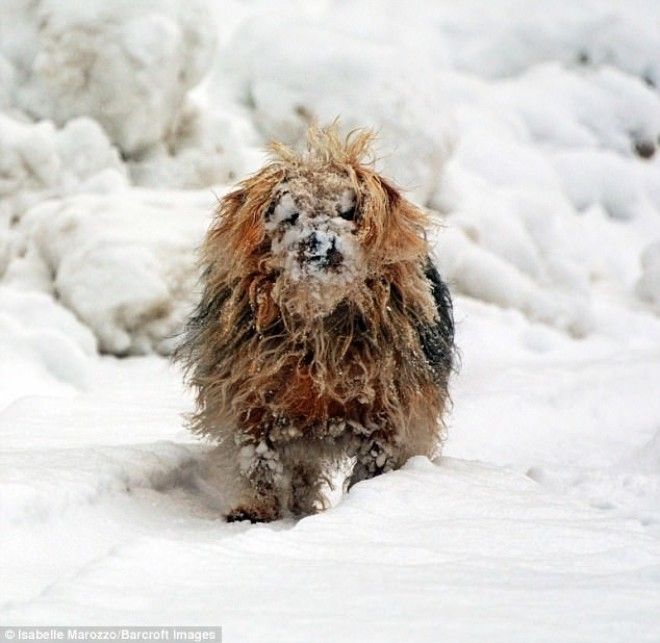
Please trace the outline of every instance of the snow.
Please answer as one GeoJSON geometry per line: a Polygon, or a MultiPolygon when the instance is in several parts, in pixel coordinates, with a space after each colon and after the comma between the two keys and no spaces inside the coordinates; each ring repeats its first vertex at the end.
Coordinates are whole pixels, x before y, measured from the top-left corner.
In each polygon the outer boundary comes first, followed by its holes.
{"type": "Polygon", "coordinates": [[[124,0],[110,4],[96,0],[80,4],[45,0],[35,3],[22,0],[13,0],[6,10],[12,20],[6,28],[24,28],[27,33],[19,41],[9,37],[6,55],[17,63],[23,77],[15,92],[18,107],[39,118],[49,118],[60,124],[80,115],[93,116],[109,133],[113,141],[125,152],[130,154],[158,141],[173,128],[187,90],[199,81],[214,50],[215,38],[214,21],[208,17],[208,5],[202,1],[181,3],[174,1],[124,0]],[[207,19],[197,20],[202,11],[207,19]]]}
{"type": "Polygon", "coordinates": [[[0,216],[17,219],[32,205],[54,195],[80,191],[100,191],[104,185],[121,186],[126,185],[126,171],[117,152],[98,123],[88,118],[73,119],[58,131],[49,120],[34,123],[5,114],[0,115],[0,216]]]}
{"type": "Polygon", "coordinates": [[[233,89],[234,98],[252,112],[255,123],[264,136],[288,143],[301,143],[310,122],[330,122],[340,113],[345,129],[369,126],[381,132],[378,154],[384,157],[383,168],[389,174],[394,174],[418,201],[426,201],[437,185],[440,169],[452,146],[451,115],[438,103],[442,93],[438,79],[422,60],[412,67],[400,59],[396,46],[380,41],[365,43],[364,38],[299,17],[294,19],[286,12],[281,16],[270,16],[268,22],[256,16],[237,30],[228,46],[228,56],[220,58],[214,77],[216,93],[226,93],[233,89]],[[273,29],[286,34],[286,47],[272,37],[273,29]]]}
{"type": "Polygon", "coordinates": [[[0,611],[2,623],[222,624],[227,640],[657,641],[660,637],[660,158],[660,12],[656,2],[515,0],[415,3],[321,0],[306,2],[124,1],[7,0],[0,5],[0,611]],[[193,408],[178,371],[165,360],[198,293],[196,253],[217,201],[234,182],[260,167],[268,138],[299,144],[309,121],[329,122],[338,116],[343,129],[367,125],[379,130],[376,164],[431,212],[433,256],[454,293],[460,360],[443,457],[433,462],[417,457],[400,470],[359,484],[324,514],[266,525],[228,524],[222,521],[223,494],[208,465],[210,447],[187,434],[181,415],[193,408]]]}
{"type": "Polygon", "coordinates": [[[90,368],[89,358],[96,352],[96,341],[91,332],[77,320],[71,312],[56,303],[52,298],[36,292],[22,293],[0,286],[0,353],[3,358],[0,362],[0,379],[3,383],[0,393],[0,410],[16,399],[33,394],[47,394],[52,391],[75,395],[78,390],[86,386],[90,368]]]}
{"type": "MultiPolygon", "coordinates": [[[[180,394],[178,376],[153,357],[124,364],[108,358],[97,363],[91,389],[75,398],[41,397],[13,406],[0,420],[4,436],[2,459],[13,467],[2,467],[3,577],[13,591],[2,606],[3,620],[16,624],[73,619],[81,623],[223,623],[228,639],[304,641],[362,638],[369,640],[482,640],[487,636],[505,641],[521,631],[534,640],[630,640],[653,640],[658,634],[657,610],[659,541],[636,521],[548,490],[514,469],[447,457],[432,463],[420,457],[402,470],[359,485],[333,509],[315,517],[266,525],[226,524],[218,517],[215,497],[203,482],[202,450],[181,429],[177,414],[188,404],[180,394]]],[[[469,401],[482,407],[486,392],[478,386],[469,401]]],[[[459,421],[456,432],[470,428],[459,421]]]]}
{"type": "Polygon", "coordinates": [[[653,304],[656,310],[660,312],[660,242],[654,242],[643,251],[642,258],[642,275],[637,284],[637,292],[641,298],[653,304]]]}
{"type": "Polygon", "coordinates": [[[30,209],[20,223],[26,229],[25,256],[11,265],[7,279],[19,284],[36,272],[48,275],[44,288],[54,294],[96,333],[101,351],[124,355],[130,353],[169,352],[173,339],[195,302],[197,277],[194,250],[205,230],[214,199],[211,194],[157,192],[153,194],[133,190],[108,194],[81,194],[62,199],[51,199],[30,209]]]}

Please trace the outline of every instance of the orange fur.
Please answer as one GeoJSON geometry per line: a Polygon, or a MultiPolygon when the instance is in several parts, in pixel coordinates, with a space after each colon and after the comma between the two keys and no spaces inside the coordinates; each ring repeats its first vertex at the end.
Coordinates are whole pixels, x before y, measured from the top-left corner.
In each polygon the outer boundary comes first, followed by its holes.
{"type": "MultiPolygon", "coordinates": [[[[243,494],[235,503],[243,517],[250,506],[268,506],[272,519],[281,511],[282,481],[286,476],[287,453],[301,453],[300,442],[304,442],[307,464],[359,453],[377,442],[396,467],[412,454],[432,455],[439,443],[442,414],[446,403],[448,368],[439,374],[428,366],[420,341],[419,328],[437,323],[438,314],[425,271],[429,253],[425,236],[426,214],[403,197],[397,189],[363,161],[373,137],[369,132],[355,132],[342,142],[335,128],[310,131],[308,151],[300,155],[281,145],[272,145],[273,161],[224,197],[203,246],[204,292],[200,308],[190,324],[188,334],[177,355],[189,368],[189,381],[197,389],[197,410],[190,423],[194,432],[213,438],[249,463],[236,466],[235,474],[247,480],[243,494]],[[359,219],[345,242],[357,247],[350,275],[341,279],[334,272],[320,285],[287,270],[292,258],[273,249],[284,233],[268,221],[283,185],[288,185],[307,210],[330,207],[341,190],[352,190],[359,219]],[[255,453],[260,450],[275,453],[277,475],[270,475],[255,453]]],[[[299,488],[288,502],[289,508],[312,505],[302,500],[299,488]]],[[[309,483],[316,495],[319,485],[309,483]]],[[[261,520],[263,510],[254,510],[261,520]]]]}

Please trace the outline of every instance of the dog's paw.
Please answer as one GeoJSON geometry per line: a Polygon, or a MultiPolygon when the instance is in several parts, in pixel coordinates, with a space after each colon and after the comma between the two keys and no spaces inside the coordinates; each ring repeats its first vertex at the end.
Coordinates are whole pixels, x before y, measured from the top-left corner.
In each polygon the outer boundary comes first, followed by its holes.
{"type": "Polygon", "coordinates": [[[263,506],[251,506],[240,505],[226,513],[225,520],[228,522],[238,522],[248,520],[252,523],[270,522],[279,518],[279,512],[274,508],[263,506]]]}

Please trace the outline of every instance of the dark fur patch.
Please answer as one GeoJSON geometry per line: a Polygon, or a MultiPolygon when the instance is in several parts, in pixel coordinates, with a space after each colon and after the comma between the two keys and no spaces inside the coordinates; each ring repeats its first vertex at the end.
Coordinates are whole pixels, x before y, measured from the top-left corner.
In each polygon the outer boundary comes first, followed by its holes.
{"type": "Polygon", "coordinates": [[[425,268],[425,275],[431,285],[431,292],[436,305],[437,319],[433,325],[417,325],[423,351],[436,376],[441,382],[446,380],[453,366],[454,356],[454,330],[453,307],[450,294],[446,284],[442,280],[437,269],[429,258],[425,268]]]}
{"type": "MultiPolygon", "coordinates": [[[[232,291],[228,288],[224,288],[215,293],[206,286],[199,304],[193,312],[184,330],[183,338],[173,355],[173,360],[181,363],[186,371],[192,374],[193,378],[197,376],[207,376],[215,365],[203,357],[205,346],[209,338],[220,323],[232,298],[232,291]]],[[[239,345],[247,340],[254,333],[251,309],[246,305],[239,316],[237,326],[240,330],[234,338],[234,344],[239,345]]],[[[225,352],[234,348],[234,346],[226,346],[219,349],[225,352]]],[[[217,354],[216,359],[221,357],[217,354]]]]}

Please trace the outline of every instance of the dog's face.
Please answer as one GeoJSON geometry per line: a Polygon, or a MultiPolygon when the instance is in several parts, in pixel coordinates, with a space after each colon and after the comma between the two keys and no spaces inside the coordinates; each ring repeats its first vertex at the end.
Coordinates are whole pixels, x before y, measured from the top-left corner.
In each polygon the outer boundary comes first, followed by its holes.
{"type": "Polygon", "coordinates": [[[219,225],[211,231],[206,244],[207,260],[218,267],[218,276],[223,283],[242,282],[260,319],[265,323],[280,311],[296,318],[315,319],[330,314],[344,299],[357,302],[373,297],[373,284],[397,281],[424,263],[427,249],[423,231],[426,219],[423,212],[405,200],[395,188],[361,160],[371,137],[366,133],[352,142],[340,143],[334,132],[323,132],[307,155],[298,155],[285,148],[276,148],[278,158],[224,197],[219,212],[219,225]],[[215,259],[231,257],[231,262],[219,263],[215,259]]]}
{"type": "Polygon", "coordinates": [[[298,173],[285,179],[273,189],[272,198],[265,211],[263,224],[271,256],[270,267],[288,284],[316,291],[321,297],[336,285],[347,287],[350,282],[360,278],[365,261],[357,235],[360,223],[359,219],[358,196],[348,176],[336,171],[312,171],[298,173]]]}

